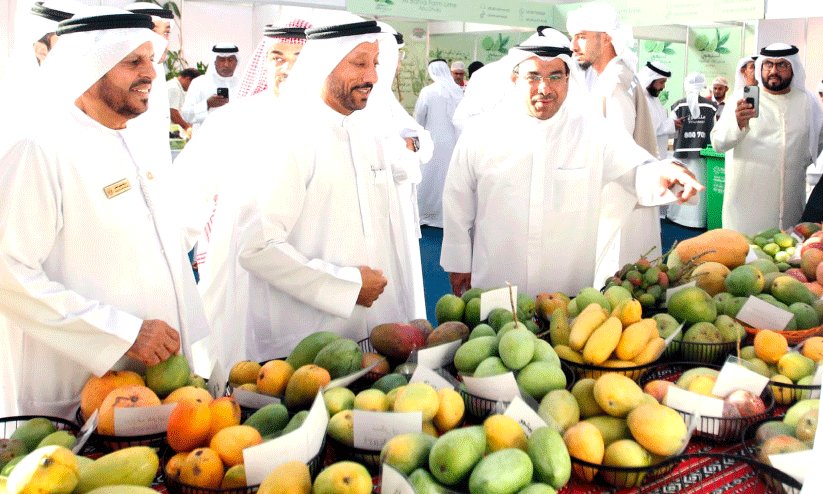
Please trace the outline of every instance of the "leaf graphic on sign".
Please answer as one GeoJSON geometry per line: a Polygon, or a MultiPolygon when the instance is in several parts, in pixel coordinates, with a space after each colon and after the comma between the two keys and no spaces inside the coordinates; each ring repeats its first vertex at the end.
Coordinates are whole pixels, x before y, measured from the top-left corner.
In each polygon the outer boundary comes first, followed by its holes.
{"type": "Polygon", "coordinates": [[[718,45],[721,46],[727,42],[729,40],[731,32],[729,31],[722,36],[720,38],[718,45]]]}
{"type": "Polygon", "coordinates": [[[732,53],[727,48],[723,47],[718,47],[716,50],[717,53],[723,54],[727,54],[732,53]]]}
{"type": "Polygon", "coordinates": [[[675,55],[676,53],[673,49],[669,48],[664,48],[663,53],[669,55],[675,55]]]}

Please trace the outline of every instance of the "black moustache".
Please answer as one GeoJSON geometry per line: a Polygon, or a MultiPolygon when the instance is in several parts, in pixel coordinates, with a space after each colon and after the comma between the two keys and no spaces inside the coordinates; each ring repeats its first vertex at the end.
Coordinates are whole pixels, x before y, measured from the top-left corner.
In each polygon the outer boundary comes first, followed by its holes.
{"type": "Polygon", "coordinates": [[[145,78],[146,79],[141,79],[137,81],[132,85],[130,89],[133,89],[139,86],[144,85],[149,85],[153,82],[152,81],[151,79],[145,78]]]}
{"type": "Polygon", "coordinates": [[[352,89],[352,91],[360,89],[364,89],[366,88],[371,89],[373,88],[373,84],[371,83],[366,83],[366,84],[355,86],[352,89]]]}

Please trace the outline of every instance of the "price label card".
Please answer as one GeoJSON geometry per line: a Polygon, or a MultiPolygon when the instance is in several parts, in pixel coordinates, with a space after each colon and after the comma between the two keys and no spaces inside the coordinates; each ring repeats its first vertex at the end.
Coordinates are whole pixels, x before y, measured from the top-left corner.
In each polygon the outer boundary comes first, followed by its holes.
{"type": "Polygon", "coordinates": [[[436,369],[441,368],[453,362],[455,354],[463,341],[459,340],[427,348],[419,349],[417,353],[417,361],[418,367],[422,366],[431,369],[436,369]]]}
{"type": "Polygon", "coordinates": [[[354,447],[380,451],[387,441],[397,435],[408,433],[420,433],[422,429],[422,412],[376,412],[353,410],[354,447]]]}
{"type": "Polygon", "coordinates": [[[515,397],[503,414],[512,418],[518,422],[528,438],[537,429],[541,427],[547,426],[546,422],[542,419],[534,409],[529,406],[519,397],[515,397]]]}
{"type": "Polygon", "coordinates": [[[667,288],[666,293],[666,305],[667,305],[672,295],[683,289],[696,286],[696,281],[692,281],[676,287],[671,287],[667,288]]]}
{"type": "Polygon", "coordinates": [[[406,476],[389,465],[384,463],[382,466],[381,485],[381,494],[416,494],[416,492],[406,476]]]}
{"type": "MultiPolygon", "coordinates": [[[[821,383],[823,383],[823,365],[818,365],[813,379],[812,381],[812,385],[817,386],[821,386],[821,383]]],[[[819,399],[821,394],[821,389],[815,389],[811,391],[809,398],[815,399],[819,399]]]]}
{"type": "Polygon", "coordinates": [[[746,390],[759,397],[768,384],[769,378],[761,375],[749,369],[745,364],[741,364],[738,358],[730,356],[724,364],[716,380],[712,393],[717,396],[725,397],[733,391],[739,389],[746,390]]]}
{"type": "Polygon", "coordinates": [[[207,384],[207,389],[214,399],[225,395],[227,378],[220,362],[216,360],[207,384]]]}
{"type": "Polygon", "coordinates": [[[665,338],[664,343],[665,341],[665,346],[668,347],[678,336],[682,331],[684,327],[685,323],[685,320],[678,328],[667,337],[665,338]]]}
{"type": "Polygon", "coordinates": [[[517,290],[517,286],[511,286],[511,293],[508,287],[489,291],[481,293],[480,321],[487,319],[490,312],[495,309],[500,308],[506,309],[512,311],[512,299],[516,303],[518,294],[517,290]]]}
{"type": "Polygon", "coordinates": [[[380,364],[386,360],[383,358],[368,367],[354,373],[333,380],[323,387],[324,390],[339,387],[345,387],[364,376],[380,364]]]}
{"type": "Polygon", "coordinates": [[[754,296],[749,296],[747,301],[737,314],[736,318],[741,321],[752,327],[762,329],[783,330],[794,315],[790,312],[774,306],[754,296]]]}
{"type": "Polygon", "coordinates": [[[170,415],[177,404],[175,402],[170,404],[147,407],[123,408],[114,408],[114,430],[116,436],[133,436],[164,433],[167,429],[168,421],[170,415]]]}
{"type": "Polygon", "coordinates": [[[98,414],[98,410],[95,410],[82,427],[79,432],[78,439],[75,445],[72,449],[72,453],[78,454],[88,440],[92,433],[96,430],[99,418],[98,414]]]}
{"type": "Polygon", "coordinates": [[[329,420],[329,414],[327,409],[321,392],[318,393],[311,407],[308,415],[299,429],[305,429],[307,440],[309,457],[305,459],[308,461],[319,453],[324,441],[329,420]]]}
{"type": "Polygon", "coordinates": [[[232,391],[232,396],[237,403],[241,406],[248,408],[258,409],[272,403],[281,403],[281,400],[277,397],[265,395],[244,390],[239,388],[232,391]]]}
{"type": "Polygon", "coordinates": [[[796,452],[767,455],[772,466],[791,476],[801,483],[805,483],[806,476],[816,455],[821,454],[812,450],[805,450],[796,452]]]}
{"type": "MultiPolygon", "coordinates": [[[[669,387],[664,401],[666,405],[677,410],[693,414],[698,413],[703,417],[712,417],[719,418],[723,417],[723,412],[724,404],[723,400],[702,395],[671,386],[669,387]]],[[[707,433],[714,434],[719,434],[720,421],[714,420],[700,420],[697,426],[697,430],[707,433]]]]}
{"type": "Polygon", "coordinates": [[[513,372],[490,377],[476,378],[467,376],[463,376],[463,381],[467,387],[468,393],[483,398],[496,401],[501,401],[510,402],[515,396],[520,396],[520,392],[515,378],[513,372]]]}
{"type": "Polygon", "coordinates": [[[745,260],[745,264],[751,263],[752,262],[758,259],[758,257],[752,245],[749,245],[749,249],[745,260]]]}
{"type": "Polygon", "coordinates": [[[428,384],[436,390],[439,390],[444,388],[449,389],[454,389],[454,385],[445,378],[429,368],[423,367],[418,365],[410,378],[409,383],[419,382],[423,382],[428,384]]]}

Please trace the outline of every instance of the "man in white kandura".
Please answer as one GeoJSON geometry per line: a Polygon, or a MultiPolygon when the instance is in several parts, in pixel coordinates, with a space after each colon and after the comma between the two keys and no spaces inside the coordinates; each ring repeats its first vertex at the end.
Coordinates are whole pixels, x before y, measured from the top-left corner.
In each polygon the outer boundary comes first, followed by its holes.
{"type": "Polygon", "coordinates": [[[181,112],[184,119],[192,125],[195,132],[204,121],[211,111],[227,104],[236,94],[240,84],[240,76],[235,73],[240,62],[239,50],[237,46],[229,43],[220,43],[212,47],[213,59],[203,77],[199,77],[193,81],[188,90],[181,112]],[[225,94],[221,93],[225,90],[225,94]]]}
{"type": "Polygon", "coordinates": [[[614,181],[646,205],[661,201],[667,189],[677,184],[685,186],[675,197],[683,201],[702,188],[685,169],[671,162],[659,162],[624,133],[591,112],[580,73],[565,35],[551,28],[544,28],[503,57],[509,73],[498,71],[500,90],[507,84],[516,88],[512,97],[468,125],[458,142],[448,173],[444,195],[444,234],[441,265],[449,274],[455,295],[473,287],[495,287],[510,281],[530,296],[547,290],[575,294],[584,287],[592,286],[597,255],[596,238],[602,204],[610,200],[600,194],[604,183],[614,181]]]}
{"type": "Polygon", "coordinates": [[[736,92],[746,85],[754,86],[759,84],[754,72],[755,62],[758,57],[757,55],[752,55],[743,58],[738,61],[735,74],[735,83],[734,92],[736,92]]]}
{"type": "Polygon", "coordinates": [[[675,121],[668,117],[668,113],[659,99],[660,94],[666,86],[667,80],[671,77],[671,73],[665,65],[659,62],[650,61],[636,74],[641,85],[644,89],[657,141],[658,157],[663,160],[668,154],[668,141],[676,134],[675,121]]]}
{"type": "Polygon", "coordinates": [[[744,97],[741,87],[728,100],[736,106],[725,111],[710,133],[714,150],[726,154],[724,200],[722,217],[723,227],[752,235],[769,228],[787,229],[798,223],[803,211],[806,195],[806,183],[815,184],[821,175],[815,166],[810,167],[820,153],[823,142],[823,113],[815,96],[805,88],[805,72],[800,60],[798,47],[777,42],[761,50],[755,64],[755,74],[760,85],[759,108],[755,109],[744,97]]]}
{"type": "Polygon", "coordinates": [[[15,350],[4,357],[12,360],[19,413],[74,417],[83,384],[91,376],[126,367],[135,370],[160,362],[179,350],[190,357],[190,344],[208,334],[207,324],[176,221],[170,221],[168,211],[175,197],[166,197],[153,174],[154,164],[141,141],[146,134],[130,132],[127,121],[146,111],[154,73],[153,58],[161,56],[166,40],[152,31],[151,18],[108,7],[94,7],[60,24],[57,32],[62,38],[43,65],[44,118],[0,154],[0,189],[15,193],[0,195],[0,312],[9,319],[8,336],[15,350]]]}
{"type": "Polygon", "coordinates": [[[377,80],[378,42],[384,35],[377,24],[347,13],[339,13],[339,24],[307,30],[307,42],[281,93],[281,101],[288,118],[265,129],[259,139],[270,139],[272,148],[278,150],[266,170],[271,174],[258,178],[259,189],[249,198],[251,218],[239,215],[246,226],[241,242],[240,265],[273,287],[267,305],[254,308],[257,347],[271,356],[287,354],[304,336],[319,331],[332,331],[352,339],[364,339],[373,327],[383,322],[411,320],[412,316],[413,285],[403,233],[403,220],[384,137],[355,115],[366,106],[377,80]]]}
{"type": "Polygon", "coordinates": [[[432,60],[428,66],[428,73],[434,82],[421,90],[415,106],[414,117],[417,122],[430,133],[434,142],[434,153],[431,160],[421,166],[422,179],[417,191],[421,225],[425,225],[442,228],[442,192],[448,166],[457,138],[456,131],[452,122],[455,111],[463,96],[463,91],[454,81],[445,60],[432,60]]]}
{"type": "MultiPolygon", "coordinates": [[[[623,129],[634,139],[637,144],[653,156],[658,157],[656,134],[643,88],[634,73],[635,59],[630,47],[633,38],[630,26],[621,23],[615,9],[610,4],[590,3],[568,13],[567,30],[573,38],[572,48],[582,68],[589,68],[597,72],[597,79],[591,92],[591,103],[595,109],[614,125],[623,129]]],[[[600,239],[608,253],[598,266],[598,279],[613,275],[620,266],[637,261],[643,255],[649,252],[661,254],[661,234],[658,208],[646,208],[638,206],[635,198],[615,184],[607,183],[602,194],[610,200],[603,205],[606,210],[602,224],[600,239]],[[614,221],[622,222],[624,228],[611,240],[608,235],[613,231],[614,221]]]]}

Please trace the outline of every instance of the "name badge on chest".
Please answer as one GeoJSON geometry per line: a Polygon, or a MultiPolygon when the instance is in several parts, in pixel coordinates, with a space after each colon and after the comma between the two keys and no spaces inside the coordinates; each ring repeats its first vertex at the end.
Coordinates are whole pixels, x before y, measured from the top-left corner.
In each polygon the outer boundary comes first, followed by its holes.
{"type": "Polygon", "coordinates": [[[109,199],[113,198],[131,189],[131,186],[128,179],[125,178],[108,186],[104,187],[104,191],[106,195],[109,199]]]}

